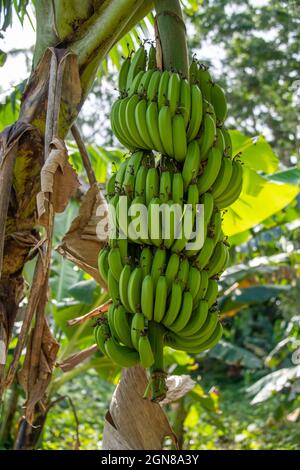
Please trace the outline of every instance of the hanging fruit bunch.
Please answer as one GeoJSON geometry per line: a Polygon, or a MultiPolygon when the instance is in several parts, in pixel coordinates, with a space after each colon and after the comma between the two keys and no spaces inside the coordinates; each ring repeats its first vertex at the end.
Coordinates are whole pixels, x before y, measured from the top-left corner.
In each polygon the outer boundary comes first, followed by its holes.
{"type": "Polygon", "coordinates": [[[242,167],[239,161],[232,157],[232,147],[229,133],[224,126],[227,110],[226,100],[222,88],[214,82],[207,67],[194,60],[190,65],[189,79],[175,72],[157,69],[155,47],[151,46],[149,52],[142,46],[124,61],[119,76],[119,98],[113,105],[111,115],[112,130],[118,139],[130,152],[107,183],[107,199],[115,210],[117,227],[126,236],[113,239],[99,254],[99,272],[107,283],[112,302],[107,315],[99,320],[95,330],[96,339],[100,350],[112,360],[124,368],[139,364],[152,371],[145,395],[157,401],[165,396],[166,390],[163,357],[164,346],[192,353],[198,353],[212,348],[221,339],[222,329],[217,309],[218,279],[228,263],[228,246],[222,228],[222,210],[231,205],[239,196],[242,186],[242,167]],[[195,222],[197,204],[204,204],[204,245],[197,249],[187,249],[188,238],[183,230],[177,236],[171,231],[168,237],[163,236],[163,222],[153,222],[150,209],[154,205],[167,207],[176,204],[181,208],[180,218],[185,218],[185,203],[191,204],[193,227],[195,222]],[[145,205],[148,210],[142,232],[139,237],[134,229],[128,231],[128,224],[134,220],[129,209],[137,204],[145,205]],[[125,198],[129,211],[124,210],[121,203],[125,198]]]}

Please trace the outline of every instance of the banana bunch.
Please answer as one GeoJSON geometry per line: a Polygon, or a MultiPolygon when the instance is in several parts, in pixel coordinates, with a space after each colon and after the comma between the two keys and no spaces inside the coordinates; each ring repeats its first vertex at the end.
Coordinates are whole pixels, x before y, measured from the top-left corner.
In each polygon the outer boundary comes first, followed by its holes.
{"type": "Polygon", "coordinates": [[[157,70],[155,49],[152,45],[148,52],[143,45],[123,62],[119,77],[119,98],[112,107],[111,118],[113,133],[130,151],[107,182],[106,197],[113,211],[117,233],[99,253],[98,264],[100,275],[107,283],[112,303],[106,316],[102,316],[95,328],[96,341],[100,350],[122,368],[140,364],[152,372],[145,395],[155,401],[162,400],[166,393],[163,352],[165,346],[191,353],[199,353],[213,347],[222,335],[222,327],[217,313],[218,279],[226,267],[229,257],[228,243],[222,229],[222,210],[229,206],[238,198],[242,188],[243,178],[242,166],[238,158],[233,156],[230,135],[223,123],[228,112],[224,91],[213,80],[207,68],[195,60],[190,64],[189,81],[176,73],[157,70]],[[203,205],[203,231],[197,229],[198,203],[203,205]],[[188,233],[182,228],[186,219],[190,222],[188,233]],[[155,217],[154,206],[159,214],[155,217]]]}
{"type": "Polygon", "coordinates": [[[138,49],[132,59],[127,57],[120,71],[119,83],[120,98],[114,103],[111,113],[112,130],[121,143],[131,150],[137,149],[154,150],[168,156],[173,157],[180,162],[185,160],[188,143],[196,138],[201,124],[203,112],[202,95],[199,86],[195,83],[191,83],[177,73],[157,70],[154,65],[153,55],[149,53],[149,58],[147,67],[147,52],[143,46],[138,49]]]}

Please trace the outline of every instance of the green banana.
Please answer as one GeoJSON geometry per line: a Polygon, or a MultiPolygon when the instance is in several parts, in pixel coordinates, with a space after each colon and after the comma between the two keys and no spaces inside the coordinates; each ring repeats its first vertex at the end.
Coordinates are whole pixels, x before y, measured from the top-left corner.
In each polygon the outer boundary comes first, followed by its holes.
{"type": "Polygon", "coordinates": [[[154,70],[147,70],[143,75],[138,87],[137,93],[142,96],[144,95],[146,98],[147,92],[147,91],[151,78],[154,73],[154,70]]]}
{"type": "Polygon", "coordinates": [[[137,148],[147,148],[147,144],[143,141],[136,124],[135,117],[135,111],[136,107],[140,101],[140,96],[135,94],[130,97],[127,103],[125,110],[125,119],[127,128],[129,133],[137,144],[137,148]]]}
{"type": "Polygon", "coordinates": [[[162,323],[167,327],[169,327],[176,319],[181,307],[182,299],[182,294],[183,294],[182,290],[181,283],[176,281],[174,283],[173,281],[171,293],[168,302],[168,308],[162,320],[162,323]]]}
{"type": "Polygon", "coordinates": [[[133,346],[131,338],[131,324],[129,321],[128,314],[125,309],[123,305],[119,305],[116,309],[115,311],[114,320],[114,325],[117,335],[117,336],[124,345],[130,348],[134,347],[133,346]]]}
{"type": "Polygon", "coordinates": [[[186,136],[185,123],[183,114],[175,114],[172,120],[172,130],[173,152],[174,157],[178,162],[184,161],[187,151],[187,145],[186,136]]]}
{"type": "Polygon", "coordinates": [[[219,197],[214,200],[218,208],[221,209],[230,205],[238,198],[241,192],[243,183],[243,170],[242,165],[238,162],[234,160],[232,163],[232,174],[229,183],[223,192],[219,197]]]}
{"type": "Polygon", "coordinates": [[[143,157],[143,153],[142,151],[138,151],[133,153],[128,162],[125,173],[123,182],[122,187],[124,190],[126,195],[131,197],[134,193],[135,181],[138,170],[141,164],[141,162],[143,157]]]}
{"type": "Polygon", "coordinates": [[[123,265],[122,263],[121,256],[119,248],[116,247],[111,249],[110,250],[108,254],[108,264],[111,271],[116,280],[119,281],[121,273],[123,269],[123,265]]]}
{"type": "Polygon", "coordinates": [[[214,83],[213,82],[211,89],[210,98],[211,96],[211,102],[214,108],[216,115],[219,126],[223,124],[227,114],[227,104],[225,95],[224,91],[218,84],[214,83]]]}
{"type": "Polygon", "coordinates": [[[121,143],[123,145],[129,149],[129,150],[133,150],[135,148],[131,141],[127,138],[126,134],[124,134],[119,120],[119,115],[121,104],[123,103],[123,99],[119,99],[113,104],[111,112],[111,123],[113,132],[121,143]]]}
{"type": "Polygon", "coordinates": [[[195,298],[199,290],[201,281],[201,272],[195,266],[191,266],[189,270],[189,275],[187,283],[187,287],[192,296],[192,299],[196,299],[195,298]]]}
{"type": "Polygon", "coordinates": [[[181,283],[182,290],[183,288],[184,290],[187,284],[189,273],[189,262],[187,258],[184,258],[181,262],[177,275],[177,281],[181,283]]]}
{"type": "Polygon", "coordinates": [[[147,57],[147,53],[144,47],[142,46],[141,46],[134,55],[131,61],[131,62],[128,73],[126,85],[126,89],[129,89],[133,81],[133,80],[140,71],[145,71],[147,57]]]}
{"type": "Polygon", "coordinates": [[[154,363],[154,357],[153,353],[149,339],[147,335],[142,335],[139,339],[138,348],[140,359],[141,364],[144,368],[148,368],[152,366],[154,363]]]}
{"type": "Polygon", "coordinates": [[[123,267],[123,268],[122,272],[120,276],[119,285],[119,295],[121,303],[123,304],[127,311],[132,312],[134,312],[131,308],[129,304],[128,297],[128,285],[132,270],[131,266],[127,264],[123,267]]]}
{"type": "Polygon", "coordinates": [[[222,217],[221,212],[217,210],[213,215],[210,222],[209,231],[209,235],[213,240],[215,244],[220,240],[222,229],[222,217]]]}
{"type": "Polygon", "coordinates": [[[190,64],[189,70],[189,74],[190,84],[196,84],[198,81],[198,62],[193,58],[192,62],[190,64]]]}
{"type": "Polygon", "coordinates": [[[207,192],[208,193],[203,194],[200,200],[204,207],[204,217],[205,231],[209,223],[211,219],[213,213],[214,207],[214,199],[211,193],[207,192]]]}
{"type": "Polygon", "coordinates": [[[224,139],[225,145],[225,154],[230,158],[232,158],[232,143],[230,135],[228,131],[223,127],[222,126],[221,131],[224,139]]]}
{"type": "Polygon", "coordinates": [[[158,198],[153,198],[150,202],[148,209],[148,233],[152,243],[154,245],[157,247],[161,246],[163,242],[162,235],[162,223],[161,204],[161,200],[158,198]]]}
{"type": "Polygon", "coordinates": [[[191,87],[189,81],[185,79],[181,79],[180,92],[179,110],[182,113],[184,118],[185,128],[187,129],[190,120],[191,110],[191,87]]]}
{"type": "Polygon", "coordinates": [[[181,82],[180,77],[178,73],[171,73],[170,78],[168,83],[168,87],[167,98],[171,115],[173,115],[175,112],[179,104],[180,92],[180,86],[181,82]]]}
{"type": "Polygon", "coordinates": [[[131,339],[135,349],[138,350],[138,346],[140,337],[145,333],[145,318],[143,314],[141,313],[135,313],[135,314],[132,319],[131,328],[131,339]]]}
{"type": "Polygon", "coordinates": [[[216,136],[216,125],[214,120],[211,114],[207,113],[205,113],[203,119],[202,127],[201,128],[199,142],[201,159],[204,160],[208,151],[212,146],[215,140],[216,136]]]}
{"type": "Polygon", "coordinates": [[[169,171],[162,171],[160,178],[160,183],[159,196],[162,203],[166,203],[170,198],[172,195],[172,180],[171,175],[169,171]]]}
{"type": "Polygon", "coordinates": [[[226,263],[228,259],[228,249],[223,242],[218,242],[216,245],[214,252],[211,258],[207,267],[208,273],[208,277],[210,278],[216,275],[217,275],[223,270],[226,263]]]}
{"type": "Polygon", "coordinates": [[[142,284],[141,297],[141,308],[142,312],[144,315],[148,320],[152,320],[153,316],[154,293],[154,291],[153,280],[150,274],[149,274],[144,277],[142,284]]]}
{"type": "Polygon", "coordinates": [[[101,352],[105,355],[106,355],[105,344],[108,338],[109,339],[111,335],[108,323],[107,321],[106,321],[101,323],[101,324],[96,326],[95,331],[95,339],[98,347],[101,352]]]}
{"type": "Polygon", "coordinates": [[[243,185],[242,181],[241,181],[235,193],[231,192],[230,193],[225,199],[225,197],[221,199],[221,198],[216,201],[216,204],[220,210],[228,207],[232,205],[239,197],[241,193],[243,185]]]}
{"type": "Polygon", "coordinates": [[[217,128],[216,131],[216,137],[214,145],[221,151],[222,157],[224,153],[226,148],[224,137],[222,132],[220,128],[217,128]]]}
{"type": "Polygon", "coordinates": [[[144,247],[141,252],[140,259],[140,265],[142,269],[143,275],[143,277],[146,277],[149,273],[150,275],[152,265],[153,257],[153,255],[150,247],[144,247]]]}
{"type": "Polygon", "coordinates": [[[170,288],[176,277],[179,269],[180,263],[180,258],[178,254],[176,253],[172,253],[168,261],[165,272],[165,276],[167,281],[168,287],[170,288]]]}
{"type": "Polygon", "coordinates": [[[163,106],[167,104],[168,84],[169,84],[170,76],[170,72],[166,70],[162,72],[158,88],[158,99],[157,97],[159,111],[163,106]]]}
{"type": "Polygon", "coordinates": [[[222,161],[222,155],[218,148],[212,147],[209,151],[206,165],[204,170],[198,180],[198,185],[199,193],[202,194],[208,191],[214,183],[219,173],[222,161]]]}
{"type": "Polygon", "coordinates": [[[198,306],[193,312],[187,324],[180,332],[180,336],[184,337],[187,336],[191,336],[197,333],[202,327],[205,323],[208,315],[208,304],[206,300],[201,300],[198,306]]]}
{"type": "Polygon", "coordinates": [[[169,328],[173,331],[178,333],[179,332],[187,325],[189,321],[192,314],[193,306],[193,298],[191,292],[187,291],[183,293],[183,298],[181,307],[177,317],[174,323],[171,324],[169,328]]]}
{"type": "Polygon", "coordinates": [[[158,196],[159,192],[159,177],[158,172],[156,168],[150,168],[148,171],[146,180],[145,193],[146,205],[148,206],[150,205],[150,201],[157,196],[158,196]]]}
{"type": "Polygon", "coordinates": [[[130,97],[135,94],[137,94],[138,88],[141,80],[144,75],[144,71],[141,70],[135,77],[132,82],[128,90],[128,96],[130,97]]]}
{"type": "Polygon", "coordinates": [[[212,335],[203,343],[197,347],[195,352],[202,352],[211,349],[218,343],[222,336],[223,332],[223,328],[221,324],[222,323],[218,323],[212,335]]]}
{"type": "Polygon", "coordinates": [[[141,299],[141,288],[143,277],[142,268],[140,267],[136,267],[132,272],[129,280],[128,287],[128,301],[132,312],[136,312],[140,311],[141,299]]]}
{"type": "Polygon", "coordinates": [[[202,92],[203,98],[207,100],[209,102],[211,102],[211,98],[212,80],[211,76],[208,70],[208,67],[202,64],[201,64],[199,68],[198,69],[197,79],[199,83],[200,88],[202,92]]]}
{"type": "Polygon", "coordinates": [[[119,344],[115,339],[111,337],[105,343],[105,350],[108,357],[114,362],[118,365],[122,367],[131,367],[139,363],[140,358],[138,353],[132,349],[125,346],[119,344]]]}
{"type": "Polygon", "coordinates": [[[178,204],[182,205],[183,201],[184,194],[183,183],[183,178],[181,172],[177,172],[173,174],[172,189],[172,199],[174,203],[174,204],[178,204]]]}
{"type": "Polygon", "coordinates": [[[218,315],[215,313],[209,314],[205,322],[200,331],[196,333],[192,336],[182,336],[174,332],[170,333],[166,342],[168,345],[175,349],[181,349],[188,352],[197,352],[201,350],[202,345],[206,343],[213,335],[218,324],[218,315]]]}
{"type": "Polygon", "coordinates": [[[108,259],[108,255],[109,251],[107,247],[105,247],[99,252],[98,259],[98,267],[99,273],[101,277],[105,282],[107,285],[108,279],[108,272],[109,268],[108,259]]]}
{"type": "Polygon", "coordinates": [[[183,181],[184,185],[184,191],[186,191],[189,184],[198,174],[200,166],[200,152],[198,142],[195,140],[189,143],[183,167],[182,174],[183,181]]]}
{"type": "Polygon", "coordinates": [[[187,138],[188,142],[189,142],[197,137],[201,124],[203,116],[202,94],[200,88],[195,84],[191,86],[191,109],[190,120],[187,131],[187,138]]]}
{"type": "Polygon", "coordinates": [[[136,175],[134,189],[134,196],[136,197],[138,196],[143,198],[143,199],[145,203],[145,193],[146,181],[148,172],[148,168],[142,164],[139,168],[136,175]]]}
{"type": "Polygon", "coordinates": [[[153,102],[149,103],[147,108],[146,115],[146,122],[148,131],[152,144],[152,149],[157,151],[161,153],[164,153],[164,149],[161,140],[159,131],[158,118],[158,107],[156,102],[152,101],[153,102]]]}
{"type": "Polygon", "coordinates": [[[124,178],[128,162],[129,162],[129,159],[126,159],[121,163],[119,168],[116,174],[115,186],[118,191],[120,191],[122,188],[124,178]]]}
{"type": "Polygon", "coordinates": [[[118,87],[121,94],[123,95],[126,93],[127,89],[127,79],[131,62],[131,56],[128,56],[123,62],[121,67],[120,70],[118,78],[118,87]]]}
{"type": "Polygon", "coordinates": [[[233,169],[232,165],[232,161],[228,158],[223,158],[222,161],[221,167],[217,178],[216,178],[215,182],[212,186],[211,191],[212,196],[213,194],[214,199],[216,199],[222,195],[228,186],[230,181],[233,169]]]}
{"type": "Polygon", "coordinates": [[[199,270],[203,270],[207,265],[213,253],[215,246],[214,240],[211,238],[207,237],[204,242],[203,246],[201,249],[194,262],[197,267],[199,270]]]}
{"type": "Polygon", "coordinates": [[[218,294],[218,285],[217,281],[213,280],[214,279],[209,279],[208,286],[205,296],[205,300],[207,300],[209,309],[213,306],[216,301],[218,294]]]}
{"type": "Polygon", "coordinates": [[[116,173],[113,173],[108,179],[106,183],[106,198],[109,200],[115,193],[115,187],[116,173]]]}
{"type": "Polygon", "coordinates": [[[158,121],[160,138],[164,149],[164,153],[172,157],[174,152],[173,148],[172,125],[172,117],[169,106],[164,106],[159,110],[158,121]]]}
{"type": "Polygon", "coordinates": [[[156,69],[156,50],[155,46],[152,45],[154,44],[151,44],[148,55],[148,70],[152,69],[156,69]]]}
{"type": "Polygon", "coordinates": [[[159,277],[163,275],[165,270],[166,262],[166,249],[164,248],[157,248],[155,252],[153,259],[151,271],[151,276],[153,280],[154,289],[155,291],[156,287],[159,277]]]}
{"type": "Polygon", "coordinates": [[[114,303],[114,304],[118,304],[120,300],[119,293],[119,289],[118,282],[113,275],[111,270],[109,269],[108,273],[108,277],[107,281],[108,285],[108,289],[111,297],[114,303]]]}
{"type": "Polygon", "coordinates": [[[153,74],[152,75],[147,88],[147,98],[148,102],[151,102],[157,99],[158,89],[161,78],[162,73],[158,70],[155,70],[153,74]]]}
{"type": "Polygon", "coordinates": [[[115,323],[114,323],[116,307],[114,304],[111,304],[108,310],[107,319],[108,317],[108,323],[111,334],[114,338],[119,339],[115,328],[115,323]]]}
{"type": "Polygon", "coordinates": [[[166,310],[166,305],[168,288],[167,283],[165,276],[160,276],[157,281],[156,288],[155,296],[154,309],[153,319],[157,322],[161,322],[166,310]]]}
{"type": "Polygon", "coordinates": [[[135,149],[139,148],[139,141],[135,140],[133,135],[131,135],[130,131],[127,125],[126,116],[126,109],[129,102],[132,98],[133,97],[127,97],[122,100],[120,105],[119,108],[118,118],[118,122],[122,131],[123,135],[126,136],[127,141],[130,143],[131,147],[135,149]]]}
{"type": "Polygon", "coordinates": [[[145,99],[141,99],[143,100],[140,100],[135,109],[135,122],[141,138],[147,147],[147,149],[151,149],[152,147],[152,142],[148,131],[146,118],[147,106],[147,102],[145,99]]]}

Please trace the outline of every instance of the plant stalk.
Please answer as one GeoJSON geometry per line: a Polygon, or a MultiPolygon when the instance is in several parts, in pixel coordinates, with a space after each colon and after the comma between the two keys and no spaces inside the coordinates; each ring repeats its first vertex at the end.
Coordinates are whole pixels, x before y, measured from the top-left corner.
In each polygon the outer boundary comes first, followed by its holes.
{"type": "Polygon", "coordinates": [[[189,78],[189,66],[185,24],[183,18],[179,0],[155,0],[154,2],[157,15],[156,20],[159,38],[162,50],[163,67],[164,69],[180,73],[185,78],[189,78]]]}

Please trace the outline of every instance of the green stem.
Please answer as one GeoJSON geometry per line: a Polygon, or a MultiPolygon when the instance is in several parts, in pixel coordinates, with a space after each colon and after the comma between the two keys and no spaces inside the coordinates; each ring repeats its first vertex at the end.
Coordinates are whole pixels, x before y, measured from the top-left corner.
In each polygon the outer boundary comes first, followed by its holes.
{"type": "Polygon", "coordinates": [[[157,23],[159,37],[162,49],[163,63],[163,68],[167,70],[175,71],[181,74],[183,77],[188,78],[189,74],[189,67],[185,25],[183,20],[181,8],[179,0],[155,0],[154,2],[157,15],[156,19],[157,23]]]}
{"type": "Polygon", "coordinates": [[[165,398],[167,392],[166,379],[166,374],[164,370],[164,359],[163,355],[164,339],[165,331],[161,324],[155,322],[150,320],[149,325],[149,337],[153,350],[154,358],[155,362],[151,368],[151,374],[150,385],[146,388],[145,396],[149,396],[148,395],[151,388],[152,395],[151,400],[155,402],[159,402],[165,398]]]}

